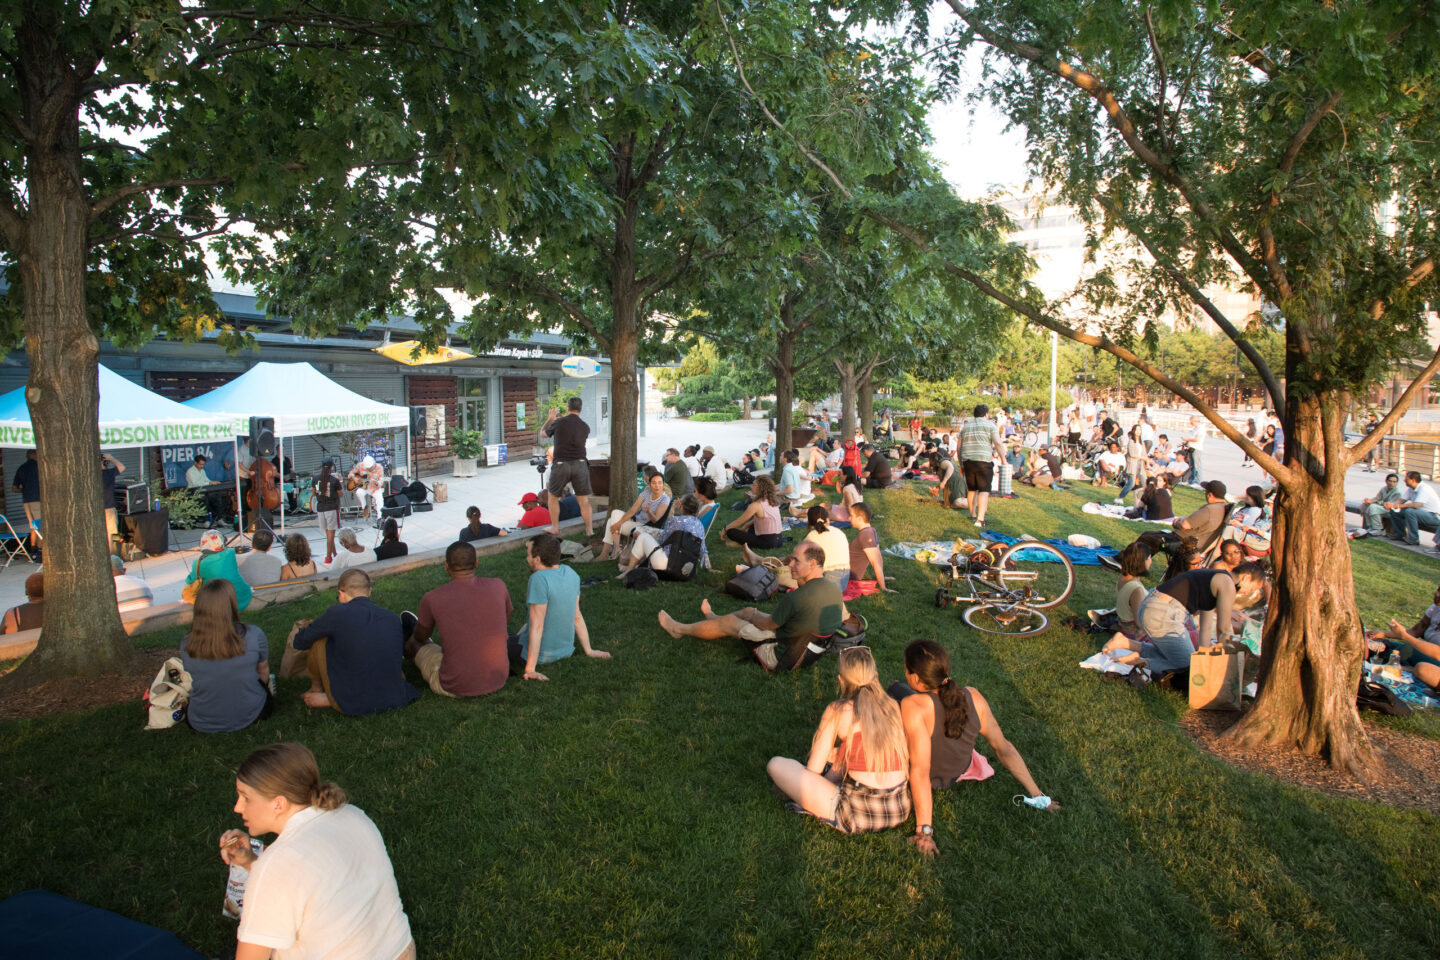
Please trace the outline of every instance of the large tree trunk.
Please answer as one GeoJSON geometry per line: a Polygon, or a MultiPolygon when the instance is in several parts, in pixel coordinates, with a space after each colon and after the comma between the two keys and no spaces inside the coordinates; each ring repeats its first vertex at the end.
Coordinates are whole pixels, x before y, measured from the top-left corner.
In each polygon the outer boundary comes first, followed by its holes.
{"type": "Polygon", "coordinates": [[[851,360],[834,360],[834,365],[839,375],[841,399],[841,408],[840,423],[838,435],[842,441],[851,439],[854,435],[857,388],[856,368],[851,360]]]}
{"type": "Polygon", "coordinates": [[[37,441],[44,534],[44,616],[42,636],[34,653],[6,681],[21,686],[53,678],[109,674],[130,667],[134,654],[118,615],[102,505],[98,421],[98,341],[89,326],[85,299],[88,205],[82,186],[76,82],[51,34],[28,16],[20,31],[20,53],[29,82],[23,87],[25,119],[38,138],[28,157],[28,214],[24,247],[17,256],[24,293],[24,322],[30,370],[26,394],[37,441]]]}
{"type": "Polygon", "coordinates": [[[861,428],[867,437],[872,436],[872,428],[875,421],[874,401],[875,397],[874,376],[873,371],[864,377],[859,384],[858,397],[858,414],[861,428]]]}
{"type": "Polygon", "coordinates": [[[774,472],[778,476],[781,464],[780,453],[791,447],[792,413],[794,405],[794,348],[797,334],[792,328],[793,306],[788,300],[781,305],[781,328],[777,338],[776,353],[772,366],[776,376],[776,427],[774,445],[774,472]]]}
{"type": "Polygon", "coordinates": [[[638,374],[638,314],[639,292],[637,288],[635,243],[638,191],[629,190],[629,160],[627,155],[623,170],[617,170],[617,176],[625,189],[619,194],[622,199],[617,213],[615,240],[611,265],[612,331],[610,353],[612,375],[611,396],[610,503],[612,507],[629,503],[634,497],[636,488],[639,385],[638,374]]]}
{"type": "Polygon", "coordinates": [[[1257,700],[1225,737],[1244,747],[1279,747],[1325,757],[1332,767],[1369,780],[1377,773],[1376,760],[1356,709],[1356,694],[1365,644],[1355,604],[1350,546],[1345,531],[1344,469],[1327,469],[1327,460],[1343,450],[1339,419],[1347,405],[1343,396],[1323,395],[1317,398],[1289,398],[1287,409],[1285,462],[1295,468],[1298,488],[1284,490],[1277,499],[1272,536],[1275,581],[1265,627],[1257,700]]]}

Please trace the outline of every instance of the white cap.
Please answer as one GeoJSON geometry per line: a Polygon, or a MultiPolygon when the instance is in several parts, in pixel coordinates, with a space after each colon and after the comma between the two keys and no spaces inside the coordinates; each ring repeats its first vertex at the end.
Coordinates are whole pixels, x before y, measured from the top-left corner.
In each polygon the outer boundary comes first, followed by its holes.
{"type": "Polygon", "coordinates": [[[375,465],[375,459],[371,456],[367,455],[361,462],[361,466],[368,469],[375,465]]]}

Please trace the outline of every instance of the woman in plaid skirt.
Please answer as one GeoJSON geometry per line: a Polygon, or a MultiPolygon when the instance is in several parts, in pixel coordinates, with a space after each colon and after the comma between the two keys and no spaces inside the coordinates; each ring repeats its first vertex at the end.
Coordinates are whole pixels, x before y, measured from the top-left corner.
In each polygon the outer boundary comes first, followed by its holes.
{"type": "Polygon", "coordinates": [[[778,787],[792,799],[791,809],[810,814],[846,833],[859,833],[897,827],[909,817],[911,803],[907,777],[907,746],[899,708],[880,686],[875,663],[868,647],[847,648],[839,656],[840,698],[827,706],[813,741],[807,765],[790,758],[774,757],[766,769],[778,787]]]}

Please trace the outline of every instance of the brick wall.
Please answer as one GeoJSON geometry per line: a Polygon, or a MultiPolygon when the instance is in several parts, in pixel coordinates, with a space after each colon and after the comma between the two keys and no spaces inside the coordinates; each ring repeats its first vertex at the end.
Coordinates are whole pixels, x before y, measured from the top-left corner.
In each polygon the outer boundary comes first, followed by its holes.
{"type": "Polygon", "coordinates": [[[446,444],[431,443],[425,436],[412,436],[416,466],[419,477],[450,473],[452,468],[449,438],[458,424],[457,378],[453,377],[407,376],[407,404],[411,406],[444,405],[446,444]]]}
{"type": "Polygon", "coordinates": [[[512,461],[529,456],[538,449],[537,434],[544,420],[539,415],[537,400],[537,379],[533,377],[505,377],[502,382],[502,396],[504,441],[508,446],[508,459],[512,461]],[[522,431],[517,425],[517,402],[525,405],[525,426],[522,431]]]}

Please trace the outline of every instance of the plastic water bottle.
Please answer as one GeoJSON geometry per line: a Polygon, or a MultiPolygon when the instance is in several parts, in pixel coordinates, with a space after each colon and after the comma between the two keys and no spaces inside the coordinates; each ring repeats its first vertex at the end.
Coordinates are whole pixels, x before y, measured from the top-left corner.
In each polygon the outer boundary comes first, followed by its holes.
{"type": "Polygon", "coordinates": [[[1387,661],[1387,665],[1399,668],[1401,665],[1401,660],[1398,651],[1392,650],[1387,661]]]}

